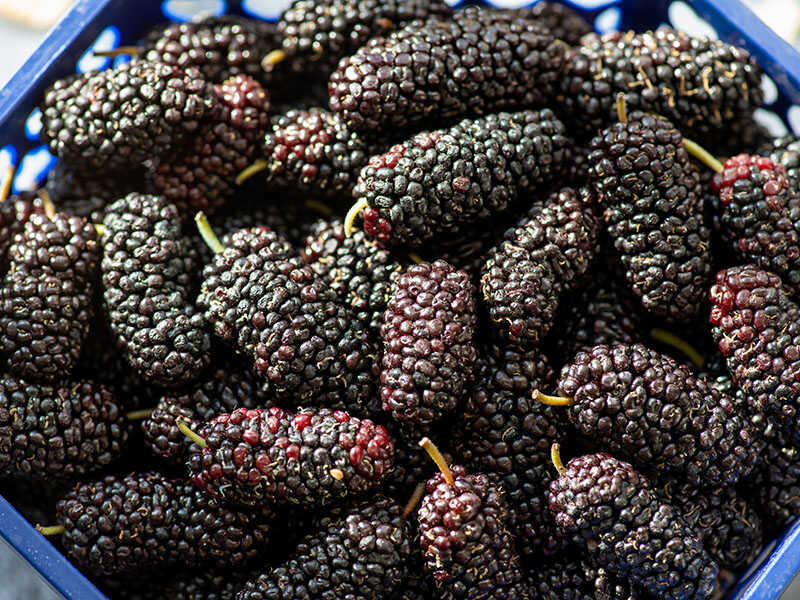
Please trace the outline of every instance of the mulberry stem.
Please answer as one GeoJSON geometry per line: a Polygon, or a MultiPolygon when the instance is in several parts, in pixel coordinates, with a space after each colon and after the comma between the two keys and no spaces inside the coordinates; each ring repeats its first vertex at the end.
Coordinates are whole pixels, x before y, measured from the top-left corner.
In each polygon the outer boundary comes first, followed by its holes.
{"type": "Polygon", "coordinates": [[[262,69],[268,72],[272,71],[274,67],[284,61],[287,57],[286,53],[282,50],[273,50],[263,57],[261,64],[262,69]]]}
{"type": "Polygon", "coordinates": [[[551,460],[557,471],[559,476],[563,476],[566,470],[566,469],[561,459],[560,450],[560,444],[554,443],[551,447],[551,460]]]}
{"type": "Polygon", "coordinates": [[[4,178],[3,177],[2,187],[0,187],[0,201],[5,201],[9,197],[11,190],[15,172],[15,166],[9,166],[6,170],[4,178]]]}
{"type": "Polygon", "coordinates": [[[418,254],[412,253],[408,253],[408,258],[413,262],[417,264],[422,264],[423,260],[418,254]]]}
{"type": "Polygon", "coordinates": [[[248,166],[244,170],[240,172],[235,181],[236,181],[237,185],[242,185],[246,181],[255,175],[265,170],[268,166],[268,162],[262,159],[255,161],[252,165],[248,166]]]}
{"type": "Polygon", "coordinates": [[[401,518],[406,519],[416,508],[424,495],[426,487],[426,483],[419,483],[416,487],[411,497],[405,506],[401,514],[401,518]]]}
{"type": "Polygon", "coordinates": [[[45,189],[42,189],[37,192],[37,195],[40,199],[42,203],[44,210],[46,216],[50,219],[54,217],[56,213],[56,209],[54,204],[48,193],[45,189]]]}
{"type": "Polygon", "coordinates": [[[719,160],[697,143],[685,137],[683,141],[684,146],[689,154],[693,156],[705,165],[717,173],[723,172],[724,168],[723,164],[719,160]]]}
{"type": "Polygon", "coordinates": [[[329,473],[333,479],[337,481],[341,481],[344,477],[344,472],[339,469],[330,469],[329,473]]]}
{"type": "Polygon", "coordinates": [[[655,328],[651,330],[651,337],[655,340],[664,343],[673,347],[685,354],[696,367],[701,368],[704,366],[704,359],[696,349],[683,339],[681,337],[659,328],[655,328]]]}
{"type": "Polygon", "coordinates": [[[213,230],[205,214],[201,211],[196,214],[195,220],[199,232],[204,241],[215,254],[218,254],[224,251],[224,247],[213,230]]]}
{"type": "Polygon", "coordinates": [[[627,116],[627,107],[625,95],[622,91],[617,96],[616,104],[616,108],[619,122],[626,125],[628,121],[627,116]]]}
{"type": "Polygon", "coordinates": [[[344,225],[344,229],[346,237],[351,237],[353,232],[353,225],[358,214],[368,206],[368,199],[362,198],[351,207],[345,218],[344,225]]]}
{"type": "Polygon", "coordinates": [[[60,525],[50,526],[46,526],[36,525],[35,527],[37,531],[41,534],[45,536],[53,536],[62,534],[66,531],[65,527],[60,525]]]}
{"type": "Polygon", "coordinates": [[[565,397],[545,395],[538,390],[534,390],[532,396],[533,400],[551,406],[569,406],[574,403],[574,399],[565,397]]]}
{"type": "Polygon", "coordinates": [[[133,56],[137,56],[141,54],[143,48],[136,46],[121,46],[114,49],[97,51],[93,52],[94,57],[104,57],[113,58],[124,55],[133,56]]]}
{"type": "Polygon", "coordinates": [[[206,448],[207,444],[205,440],[199,435],[191,429],[181,417],[176,417],[176,424],[179,430],[189,439],[196,444],[202,448],[206,448]]]}
{"type": "Polygon", "coordinates": [[[152,414],[154,410],[153,408],[149,408],[130,412],[126,414],[126,419],[129,421],[136,421],[143,420],[147,418],[152,414]]]}
{"type": "Polygon", "coordinates": [[[98,237],[102,237],[105,233],[106,229],[104,225],[102,224],[94,224],[94,227],[97,233],[98,237]]]}
{"type": "Polygon", "coordinates": [[[430,456],[439,468],[443,475],[448,485],[453,486],[455,481],[451,471],[444,457],[436,446],[429,438],[426,437],[419,441],[419,446],[423,448],[430,456]]]}

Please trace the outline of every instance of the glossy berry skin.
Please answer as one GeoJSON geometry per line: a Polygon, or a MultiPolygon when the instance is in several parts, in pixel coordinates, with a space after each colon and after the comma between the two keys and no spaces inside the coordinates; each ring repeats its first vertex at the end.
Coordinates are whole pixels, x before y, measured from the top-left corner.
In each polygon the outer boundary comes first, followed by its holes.
{"type": "Polygon", "coordinates": [[[373,498],[349,508],[318,519],[313,532],[304,537],[286,561],[268,569],[245,583],[236,600],[291,600],[319,598],[346,598],[350,600],[381,600],[387,598],[397,598],[406,581],[408,567],[412,557],[412,535],[410,522],[401,517],[401,506],[380,494],[373,498]]]}
{"type": "Polygon", "coordinates": [[[344,412],[327,409],[305,410],[292,414],[278,408],[264,409],[238,409],[231,413],[217,416],[198,431],[208,444],[206,448],[192,447],[187,462],[191,479],[196,486],[224,503],[251,507],[292,504],[313,508],[339,503],[377,488],[393,464],[393,445],[385,428],[365,419],[358,419],[344,412]]]}
{"type": "Polygon", "coordinates": [[[5,375],[0,381],[0,473],[67,481],[104,468],[119,458],[127,445],[129,427],[120,402],[106,386],[91,381],[67,382],[58,385],[34,384],[5,375]]]}
{"type": "Polygon", "coordinates": [[[532,6],[518,10],[518,14],[536,21],[545,27],[555,38],[573,46],[578,44],[583,36],[593,31],[591,24],[567,5],[556,2],[540,1],[532,6]]]}
{"type": "Polygon", "coordinates": [[[780,276],[785,284],[797,291],[800,287],[800,192],[790,187],[788,175],[784,166],[766,157],[742,154],[729,159],[724,164],[724,171],[715,175],[712,181],[712,188],[718,195],[719,223],[723,240],[728,243],[740,262],[751,262],[780,276]]]}
{"type": "Polygon", "coordinates": [[[210,361],[210,339],[202,313],[195,309],[192,287],[197,258],[190,240],[183,232],[181,219],[177,207],[161,197],[133,193],[109,206],[104,224],[105,232],[102,239],[103,255],[101,267],[105,306],[111,330],[130,365],[148,382],[165,387],[178,387],[198,378],[210,361]]]}
{"type": "Polygon", "coordinates": [[[683,146],[683,136],[672,123],[658,116],[636,112],[629,114],[627,122],[611,125],[591,141],[589,160],[591,185],[603,210],[602,217],[606,224],[606,231],[620,260],[627,284],[646,312],[675,324],[695,320],[704,308],[703,301],[710,282],[712,265],[711,234],[703,219],[703,196],[697,169],[683,146]]]}
{"type": "Polygon", "coordinates": [[[731,485],[752,469],[756,456],[755,435],[746,416],[737,409],[734,399],[708,386],[705,380],[696,378],[690,368],[640,344],[601,345],[580,353],[562,370],[558,388],[561,395],[574,400],[567,410],[571,422],[588,439],[620,456],[626,457],[648,473],[674,473],[697,487],[731,485]]]}
{"type": "Polygon", "coordinates": [[[100,246],[94,226],[82,218],[57,213],[52,218],[38,214],[32,215],[10,249],[10,270],[6,275],[0,295],[0,351],[6,358],[6,367],[13,374],[31,381],[58,382],[67,379],[78,361],[94,310],[94,293],[100,256],[100,246]]]}
{"type": "Polygon", "coordinates": [[[385,37],[374,38],[352,55],[342,60],[331,76],[329,86],[331,110],[339,113],[350,127],[358,131],[379,132],[411,129],[421,123],[542,105],[553,95],[563,67],[565,47],[535,20],[528,20],[518,12],[470,7],[455,13],[450,19],[435,18],[413,22],[402,29],[385,37]]]}
{"type": "Polygon", "coordinates": [[[588,552],[593,561],[622,578],[628,577],[633,585],[656,597],[674,600],[701,600],[712,597],[718,568],[703,548],[701,542],[674,507],[660,500],[648,481],[629,464],[604,453],[576,457],[567,464],[565,471],[550,484],[550,509],[558,527],[572,542],[588,552]]]}
{"type": "Polygon", "coordinates": [[[701,136],[728,130],[729,124],[747,118],[764,101],[760,83],[762,70],[744,49],[704,37],[695,37],[668,27],[661,27],[654,32],[617,32],[589,35],[582,39],[582,43],[567,53],[566,72],[561,80],[562,93],[557,102],[578,136],[592,136],[598,130],[616,121],[615,104],[618,93],[624,93],[630,110],[639,110],[661,115],[685,130],[690,130],[701,136]]]}
{"type": "Polygon", "coordinates": [[[477,353],[475,342],[477,315],[474,287],[465,272],[457,270],[443,260],[410,266],[398,279],[385,313],[381,333],[384,347],[381,376],[381,396],[383,407],[395,420],[425,429],[455,410],[471,384],[477,353]]]}
{"type": "Polygon", "coordinates": [[[368,202],[362,213],[365,233],[385,245],[408,244],[418,248],[443,235],[457,236],[467,225],[486,221],[509,210],[522,192],[540,189],[559,177],[570,155],[564,126],[549,109],[511,113],[500,113],[474,119],[466,119],[449,128],[421,133],[379,155],[373,156],[361,172],[354,194],[355,200],[368,202]]]}
{"type": "Polygon", "coordinates": [[[725,357],[728,371],[737,387],[746,395],[751,412],[762,414],[769,418],[788,439],[798,439],[800,435],[800,309],[777,275],[761,269],[754,265],[745,265],[723,270],[717,274],[716,282],[710,292],[712,333],[721,353],[725,357]]]}
{"type": "Polygon", "coordinates": [[[66,528],[61,539],[65,552],[77,566],[96,576],[139,575],[158,569],[182,567],[193,568],[216,565],[235,568],[257,559],[267,546],[269,529],[266,514],[223,507],[184,480],[172,479],[155,472],[141,472],[123,476],[109,475],[99,480],[83,482],[64,495],[57,503],[58,522],[66,528]]]}
{"type": "Polygon", "coordinates": [[[193,216],[199,209],[210,215],[222,208],[234,195],[237,188],[236,177],[251,164],[259,154],[261,142],[270,124],[270,96],[253,77],[239,74],[213,87],[220,106],[219,116],[205,122],[183,151],[163,158],[151,172],[154,187],[170,201],[176,204],[184,215],[193,216]]]}
{"type": "Polygon", "coordinates": [[[532,584],[539,600],[637,600],[642,596],[623,578],[617,578],[605,568],[595,566],[585,560],[568,555],[558,557],[552,562],[537,565],[532,571],[532,584]]]}
{"type": "Polygon", "coordinates": [[[164,157],[178,148],[197,132],[204,120],[216,118],[220,108],[210,84],[196,71],[185,71],[156,62],[136,61],[103,71],[85,73],[59,80],[46,91],[42,107],[42,141],[47,144],[52,153],[77,168],[90,171],[124,171],[164,157]]]}
{"type": "Polygon", "coordinates": [[[501,488],[490,476],[483,474],[470,474],[462,466],[454,466],[451,471],[455,481],[451,486],[440,472],[427,482],[426,491],[418,510],[421,549],[425,558],[425,572],[435,581],[438,595],[443,600],[467,599],[472,600],[531,600],[533,596],[521,567],[513,533],[513,518],[501,488]]]}
{"type": "Polygon", "coordinates": [[[526,218],[515,230],[507,232],[505,241],[491,250],[481,272],[481,293],[495,332],[503,339],[522,347],[529,347],[540,342],[552,326],[562,295],[579,284],[593,262],[598,250],[599,226],[590,206],[585,205],[581,194],[570,188],[565,188],[548,196],[544,202],[531,208],[526,218]]]}
{"type": "Polygon", "coordinates": [[[364,327],[354,318],[323,278],[306,265],[289,244],[267,228],[259,227],[233,233],[222,240],[224,248],[204,270],[204,278],[198,302],[217,336],[247,356],[262,381],[266,391],[277,399],[295,404],[320,405],[349,410],[356,414],[374,415],[380,412],[378,396],[375,389],[377,364],[375,345],[364,327]]]}

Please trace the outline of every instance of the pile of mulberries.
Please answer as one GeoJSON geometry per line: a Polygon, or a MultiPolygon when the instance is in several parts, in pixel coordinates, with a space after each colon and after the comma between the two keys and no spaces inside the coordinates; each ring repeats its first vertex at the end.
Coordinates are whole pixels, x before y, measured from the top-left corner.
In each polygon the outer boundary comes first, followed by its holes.
{"type": "Polygon", "coordinates": [[[112,600],[719,600],[800,514],[800,140],[770,137],[760,122],[762,70],[743,48],[665,27],[652,32],[593,33],[595,13],[550,0],[515,9],[466,6],[443,0],[293,0],[275,22],[225,14],[160,24],[104,55],[108,68],[49,81],[39,101],[42,145],[55,159],[39,189],[28,191],[11,169],[0,181],[0,492],[112,600]]]}

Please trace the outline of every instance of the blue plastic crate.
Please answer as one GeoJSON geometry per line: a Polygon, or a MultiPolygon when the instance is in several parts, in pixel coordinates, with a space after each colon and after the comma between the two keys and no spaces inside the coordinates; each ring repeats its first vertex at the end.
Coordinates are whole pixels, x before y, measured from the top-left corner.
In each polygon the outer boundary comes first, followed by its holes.
{"type": "MultiPolygon", "coordinates": [[[[36,107],[46,87],[53,81],[74,72],[108,67],[113,60],[93,57],[92,52],[135,43],[150,26],[165,20],[186,20],[198,11],[216,14],[235,13],[275,20],[290,0],[170,0],[163,3],[157,0],[80,0],[51,32],[34,55],[0,93],[0,174],[10,165],[17,165],[14,190],[36,189],[56,161],[38,141],[39,121],[36,107]]],[[[665,22],[693,33],[710,34],[748,49],[765,70],[766,106],[755,115],[776,135],[800,130],[800,54],[777,36],[738,0],[560,0],[576,9],[593,23],[598,31],[656,28],[665,22]]],[[[106,600],[104,596],[46,539],[39,534],[10,504],[0,497],[0,534],[55,588],[70,600],[106,600]]],[[[800,525],[800,520],[762,553],[761,559],[742,576],[730,598],[746,600],[776,600],[800,568],[800,525]]],[[[530,0],[486,0],[505,7],[530,5],[530,0]]],[[[455,5],[464,2],[448,0],[455,5]]]]}

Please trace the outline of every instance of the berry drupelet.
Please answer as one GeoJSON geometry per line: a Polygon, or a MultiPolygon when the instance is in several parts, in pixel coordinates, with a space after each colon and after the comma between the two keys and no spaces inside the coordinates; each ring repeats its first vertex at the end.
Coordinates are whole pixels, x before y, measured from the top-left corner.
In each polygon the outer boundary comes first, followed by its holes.
{"type": "Polygon", "coordinates": [[[386,497],[378,496],[339,513],[319,519],[313,532],[302,539],[287,561],[246,582],[236,600],[286,600],[315,599],[380,600],[399,597],[406,583],[408,566],[412,555],[412,535],[408,521],[401,514],[401,507],[386,497]]]}
{"type": "Polygon", "coordinates": [[[276,26],[272,23],[256,19],[248,19],[230,15],[204,18],[198,21],[172,24],[154,29],[147,37],[143,56],[146,60],[185,70],[191,68],[197,69],[206,81],[217,84],[237,75],[245,75],[259,80],[265,77],[260,63],[264,54],[270,51],[278,39],[276,26]]]}
{"type": "Polygon", "coordinates": [[[533,401],[530,394],[534,389],[552,384],[555,377],[546,357],[537,350],[524,352],[490,343],[485,348],[477,369],[473,391],[464,403],[456,426],[452,428],[451,447],[458,462],[474,472],[495,476],[505,492],[507,503],[512,511],[519,549],[523,556],[550,555],[563,549],[563,543],[555,533],[546,505],[546,491],[551,479],[550,460],[550,446],[564,436],[565,429],[558,410],[533,401]]]}
{"type": "Polygon", "coordinates": [[[293,504],[309,508],[332,505],[375,490],[393,465],[393,445],[385,428],[365,419],[358,419],[344,412],[327,409],[305,410],[292,414],[278,408],[265,409],[238,409],[231,413],[217,416],[198,430],[197,434],[189,433],[198,443],[191,447],[187,462],[192,482],[202,490],[225,503],[250,507],[293,504]]]}
{"type": "Polygon", "coordinates": [[[631,109],[659,114],[675,123],[679,128],[703,134],[726,130],[730,124],[746,118],[762,104],[761,70],[746,51],[738,47],[704,37],[697,37],[664,26],[656,31],[643,33],[621,32],[584,36],[580,45],[567,52],[566,73],[561,79],[562,91],[557,103],[577,135],[590,136],[615,120],[614,105],[618,93],[624,93],[631,109]]]}
{"type": "Polygon", "coordinates": [[[221,109],[218,117],[205,123],[182,152],[166,157],[159,162],[152,173],[153,186],[170,201],[176,204],[184,215],[194,214],[198,209],[213,214],[235,195],[237,176],[250,165],[259,151],[262,138],[269,127],[270,100],[267,93],[256,80],[246,75],[237,75],[215,86],[214,90],[221,109]]]}
{"type": "Polygon", "coordinates": [[[514,344],[525,346],[537,344],[547,333],[554,320],[561,295],[580,283],[598,252],[599,226],[590,206],[584,204],[580,194],[571,188],[566,188],[552,194],[540,205],[536,205],[528,211],[528,216],[515,230],[507,232],[505,241],[491,251],[482,270],[481,291],[491,324],[500,336],[514,344]]]}
{"type": "Polygon", "coordinates": [[[710,292],[712,333],[722,355],[726,357],[727,369],[737,387],[745,394],[750,412],[766,415],[788,439],[800,439],[800,309],[777,275],[763,270],[754,265],[744,265],[721,271],[717,274],[716,281],[710,292]]]}
{"type": "Polygon", "coordinates": [[[519,9],[519,14],[529,19],[534,20],[546,28],[556,39],[561,40],[569,45],[577,45],[583,36],[593,31],[591,24],[567,5],[556,2],[541,1],[528,8],[519,9]]]}
{"type": "Polygon", "coordinates": [[[102,241],[104,255],[101,265],[105,305],[111,328],[129,363],[147,382],[164,387],[179,387],[197,378],[210,361],[210,340],[202,313],[195,309],[191,297],[194,271],[197,265],[197,258],[190,241],[183,233],[179,211],[175,205],[158,196],[131,194],[108,207],[102,241]]]}
{"type": "Polygon", "coordinates": [[[262,153],[265,157],[267,189],[284,190],[313,194],[320,197],[336,199],[351,195],[360,171],[375,148],[347,126],[339,115],[320,108],[310,108],[306,110],[291,110],[273,119],[272,129],[265,137],[262,153]]]}
{"type": "Polygon", "coordinates": [[[454,411],[471,384],[477,357],[476,337],[477,313],[474,287],[466,273],[457,270],[447,263],[439,260],[433,263],[423,263],[411,266],[398,277],[386,309],[381,330],[383,349],[381,380],[381,397],[384,410],[390,412],[395,420],[424,430],[454,411]]]}
{"type": "Polygon", "coordinates": [[[724,163],[722,172],[717,173],[712,180],[712,189],[719,195],[716,204],[721,237],[730,247],[740,262],[751,262],[780,276],[786,285],[791,286],[795,291],[800,290],[800,190],[790,187],[785,167],[770,158],[752,155],[741,154],[729,159],[724,163]]]}
{"type": "Polygon", "coordinates": [[[54,480],[69,480],[103,468],[119,458],[125,448],[128,437],[128,425],[118,399],[103,385],[89,381],[67,382],[54,385],[28,383],[14,377],[4,376],[0,381],[0,473],[44,477],[54,480]]]}
{"type": "Polygon", "coordinates": [[[351,237],[347,237],[341,219],[317,221],[306,241],[302,257],[318,275],[323,276],[331,288],[359,321],[376,333],[380,330],[387,304],[391,295],[393,277],[401,271],[403,265],[391,254],[360,231],[355,231],[351,237]]]}
{"type": "Polygon", "coordinates": [[[153,570],[174,567],[196,568],[213,565],[231,567],[239,567],[258,558],[267,547],[269,527],[265,514],[222,507],[189,483],[154,472],[143,472],[122,476],[110,475],[99,480],[82,482],[57,502],[58,531],[64,530],[60,540],[67,555],[81,569],[95,575],[139,575],[153,570]]]}
{"type": "Polygon", "coordinates": [[[647,473],[670,473],[683,478],[695,487],[714,487],[733,484],[752,469],[756,456],[755,434],[747,417],[739,412],[733,398],[710,387],[705,380],[696,378],[690,368],[640,344],[620,344],[612,346],[600,345],[578,355],[562,369],[558,387],[561,398],[555,399],[536,392],[535,396],[546,403],[569,406],[567,413],[571,422],[587,439],[631,461],[647,473]]]}
{"type": "Polygon", "coordinates": [[[699,316],[711,278],[712,258],[710,243],[712,234],[703,221],[703,196],[698,173],[683,145],[683,136],[670,122],[658,116],[637,112],[625,117],[622,101],[619,106],[622,119],[602,132],[591,141],[589,161],[592,185],[602,206],[606,230],[623,267],[627,283],[648,313],[675,323],[691,321],[699,316]]]}
{"type": "MultiPolygon", "coordinates": [[[[789,184],[790,189],[795,190],[800,189],[800,141],[797,137],[791,136],[783,136],[785,137],[772,138],[760,146],[756,153],[759,156],[770,158],[774,163],[782,165],[785,169],[789,184]]],[[[737,153],[732,151],[731,156],[737,153]]]]}
{"type": "Polygon", "coordinates": [[[525,11],[508,11],[470,7],[455,13],[450,19],[432,18],[411,23],[402,29],[385,37],[374,38],[352,55],[342,60],[332,75],[329,84],[331,110],[341,114],[345,122],[357,131],[408,130],[421,123],[484,114],[523,107],[541,106],[554,96],[564,65],[565,46],[535,20],[527,20],[525,11]]]}
{"type": "Polygon", "coordinates": [[[78,360],[92,318],[94,299],[93,295],[98,269],[100,246],[94,226],[82,218],[69,216],[48,210],[48,215],[34,214],[27,221],[9,251],[10,269],[5,277],[0,295],[0,351],[6,359],[6,368],[13,374],[31,381],[56,382],[68,378],[78,360]]]}
{"type": "Polygon", "coordinates": [[[236,364],[233,357],[226,357],[216,362],[202,377],[196,385],[182,393],[166,394],[160,398],[154,410],[142,423],[145,444],[155,456],[170,464],[183,463],[186,451],[191,443],[181,431],[176,421],[179,417],[189,428],[196,428],[222,413],[229,413],[239,408],[263,408],[270,405],[270,399],[262,390],[258,382],[249,371],[236,364]]]}
{"type": "Polygon", "coordinates": [[[198,302],[218,337],[249,357],[267,392],[278,399],[305,405],[323,405],[369,416],[380,414],[380,403],[376,390],[377,350],[367,332],[352,316],[324,279],[303,262],[290,245],[268,229],[262,227],[238,231],[213,242],[217,251],[212,262],[205,267],[202,288],[198,302]]]}
{"type": "Polygon", "coordinates": [[[556,447],[553,454],[559,477],[550,484],[550,508],[558,527],[574,544],[587,551],[593,562],[620,577],[629,579],[634,586],[655,597],[673,600],[703,600],[712,597],[718,569],[693,531],[674,507],[660,500],[648,481],[629,464],[603,453],[582,456],[571,460],[566,467],[561,465],[556,447]]]}
{"type": "Polygon", "coordinates": [[[0,196],[0,270],[4,273],[8,270],[9,251],[17,236],[23,232],[26,224],[34,214],[44,215],[44,205],[41,199],[28,192],[24,192],[19,195],[8,197],[0,196]]]}
{"type": "Polygon", "coordinates": [[[81,74],[58,81],[46,91],[43,104],[41,138],[53,154],[80,171],[126,171],[167,156],[198,131],[205,120],[217,118],[220,108],[212,87],[195,71],[184,71],[159,63],[139,61],[121,65],[111,70],[81,74]]]}
{"type": "Polygon", "coordinates": [[[668,480],[655,486],[659,496],[678,510],[691,528],[699,537],[706,551],[720,567],[736,571],[747,567],[756,557],[760,551],[763,540],[761,520],[755,511],[733,487],[714,488],[705,490],[698,490],[678,480],[668,480]]]}
{"type": "Polygon", "coordinates": [[[371,38],[391,31],[409,22],[435,15],[445,17],[451,13],[449,6],[441,0],[296,0],[282,15],[278,25],[280,36],[280,48],[264,56],[263,66],[269,72],[279,73],[285,69],[304,77],[327,78],[341,59],[354,53],[371,38]]]}
{"type": "Polygon", "coordinates": [[[426,573],[435,583],[439,598],[443,600],[531,600],[534,596],[521,566],[513,532],[514,517],[505,499],[502,489],[490,476],[480,473],[471,474],[462,466],[449,467],[427,437],[421,443],[432,455],[442,471],[427,482],[424,496],[418,510],[421,549],[424,555],[426,573]]]}
{"type": "Polygon", "coordinates": [[[345,223],[349,231],[356,214],[363,210],[364,231],[382,244],[408,244],[417,248],[442,235],[457,236],[467,224],[486,220],[510,210],[521,192],[532,192],[549,184],[562,174],[570,154],[563,125],[549,109],[514,113],[501,113],[480,118],[464,120],[450,128],[418,134],[405,142],[394,146],[384,154],[372,157],[361,173],[354,194],[357,200],[345,223]]]}

